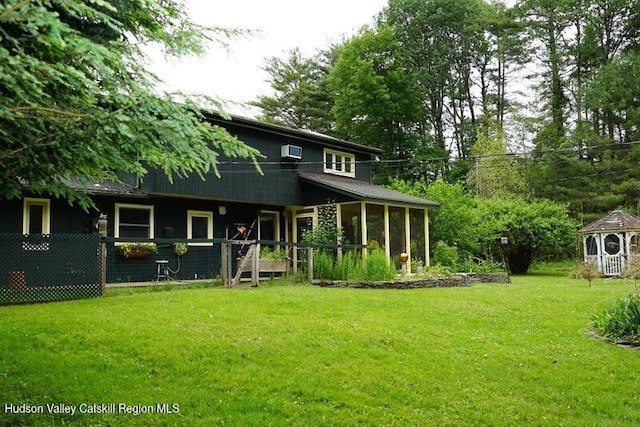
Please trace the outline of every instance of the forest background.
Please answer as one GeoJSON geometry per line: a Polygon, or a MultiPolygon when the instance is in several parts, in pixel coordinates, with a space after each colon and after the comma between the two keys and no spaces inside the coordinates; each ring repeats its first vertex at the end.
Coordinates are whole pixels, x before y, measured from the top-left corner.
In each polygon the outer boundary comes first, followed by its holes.
{"type": "Polygon", "coordinates": [[[583,225],[616,208],[638,214],[640,189],[637,165],[640,154],[638,136],[640,120],[640,2],[623,0],[531,0],[512,2],[473,0],[390,0],[374,21],[354,36],[306,57],[297,48],[283,58],[273,57],[264,64],[274,93],[252,103],[261,110],[260,120],[320,132],[385,150],[375,165],[375,182],[386,185],[425,182],[426,186],[439,181],[460,186],[470,195],[530,200],[547,199],[567,206],[569,215],[583,225]]]}
{"type": "MultiPolygon", "coordinates": [[[[307,57],[294,49],[286,58],[271,58],[264,64],[274,93],[252,103],[262,111],[260,119],[380,148],[383,153],[373,164],[375,182],[438,201],[442,208],[429,215],[433,253],[460,251],[464,260],[504,260],[512,272],[526,272],[531,260],[549,256],[577,257],[582,247],[575,230],[614,208],[639,213],[640,181],[637,176],[640,88],[640,0],[526,0],[506,2],[477,0],[390,0],[374,21],[355,35],[307,57]],[[509,246],[501,246],[502,237],[508,237],[509,246]]],[[[161,169],[170,177],[217,172],[219,154],[244,159],[256,169],[261,155],[220,128],[208,125],[200,116],[203,109],[221,110],[219,100],[197,96],[181,96],[177,105],[175,93],[156,93],[159,80],[146,66],[144,46],[156,45],[170,58],[202,53],[207,42],[224,45],[238,31],[203,27],[190,21],[182,1],[150,2],[143,0],[80,2],[73,0],[38,2],[8,0],[0,5],[0,134],[0,199],[19,198],[24,192],[48,193],[91,208],[91,199],[68,185],[70,179],[84,183],[115,180],[125,171],[142,177],[149,168],[161,169]]]]}

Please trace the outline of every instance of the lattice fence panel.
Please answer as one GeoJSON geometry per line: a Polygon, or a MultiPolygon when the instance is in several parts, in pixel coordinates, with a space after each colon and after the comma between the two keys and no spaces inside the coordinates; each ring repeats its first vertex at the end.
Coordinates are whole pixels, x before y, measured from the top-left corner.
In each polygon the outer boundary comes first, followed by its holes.
{"type": "Polygon", "coordinates": [[[89,298],[102,295],[101,237],[96,234],[67,234],[45,235],[0,234],[0,304],[24,303],[89,298]]]}

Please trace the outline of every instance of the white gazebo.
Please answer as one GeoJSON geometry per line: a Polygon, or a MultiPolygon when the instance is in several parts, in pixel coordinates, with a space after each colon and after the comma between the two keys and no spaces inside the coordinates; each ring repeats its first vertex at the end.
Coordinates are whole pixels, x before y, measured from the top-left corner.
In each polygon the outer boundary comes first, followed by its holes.
{"type": "Polygon", "coordinates": [[[585,226],[580,231],[583,235],[584,260],[596,265],[599,271],[606,276],[614,276],[621,275],[630,261],[640,260],[640,218],[620,210],[614,210],[604,217],[585,226]]]}

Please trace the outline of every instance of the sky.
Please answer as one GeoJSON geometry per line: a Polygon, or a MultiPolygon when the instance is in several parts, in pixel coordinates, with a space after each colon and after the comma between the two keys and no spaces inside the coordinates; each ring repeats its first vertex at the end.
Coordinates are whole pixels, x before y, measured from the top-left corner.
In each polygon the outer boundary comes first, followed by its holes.
{"type": "Polygon", "coordinates": [[[262,70],[268,57],[288,58],[287,52],[298,46],[304,55],[310,55],[356,33],[362,26],[372,24],[375,16],[387,5],[387,0],[329,0],[317,1],[285,0],[235,0],[231,1],[213,0],[184,0],[193,21],[203,25],[228,28],[239,28],[258,30],[257,34],[232,40],[229,52],[214,44],[203,58],[184,58],[177,62],[168,62],[159,54],[152,52],[150,69],[166,83],[158,89],[171,91],[178,90],[192,94],[205,94],[224,101],[226,112],[247,116],[255,116],[255,109],[241,106],[261,95],[273,95],[266,80],[270,77],[262,70]]]}

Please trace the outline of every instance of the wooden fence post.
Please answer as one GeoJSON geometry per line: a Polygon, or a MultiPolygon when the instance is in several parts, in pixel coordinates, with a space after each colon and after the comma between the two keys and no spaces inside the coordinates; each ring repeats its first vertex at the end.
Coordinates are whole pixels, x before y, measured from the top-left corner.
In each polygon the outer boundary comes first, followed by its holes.
{"type": "Polygon", "coordinates": [[[103,296],[105,291],[106,285],[106,269],[107,253],[106,238],[108,234],[108,222],[106,214],[100,213],[100,214],[96,223],[96,227],[101,237],[100,249],[100,253],[101,283],[101,293],[103,296]]]}
{"type": "Polygon", "coordinates": [[[308,278],[309,282],[312,282],[313,278],[313,271],[314,267],[313,262],[313,248],[309,246],[308,251],[308,261],[307,259],[308,278]]]}
{"type": "Polygon", "coordinates": [[[252,260],[251,279],[251,286],[258,286],[259,278],[259,264],[260,244],[256,242],[252,260]]]}
{"type": "Polygon", "coordinates": [[[230,286],[230,280],[229,257],[229,245],[227,241],[223,241],[221,245],[221,271],[223,286],[228,287],[230,286]]]}

